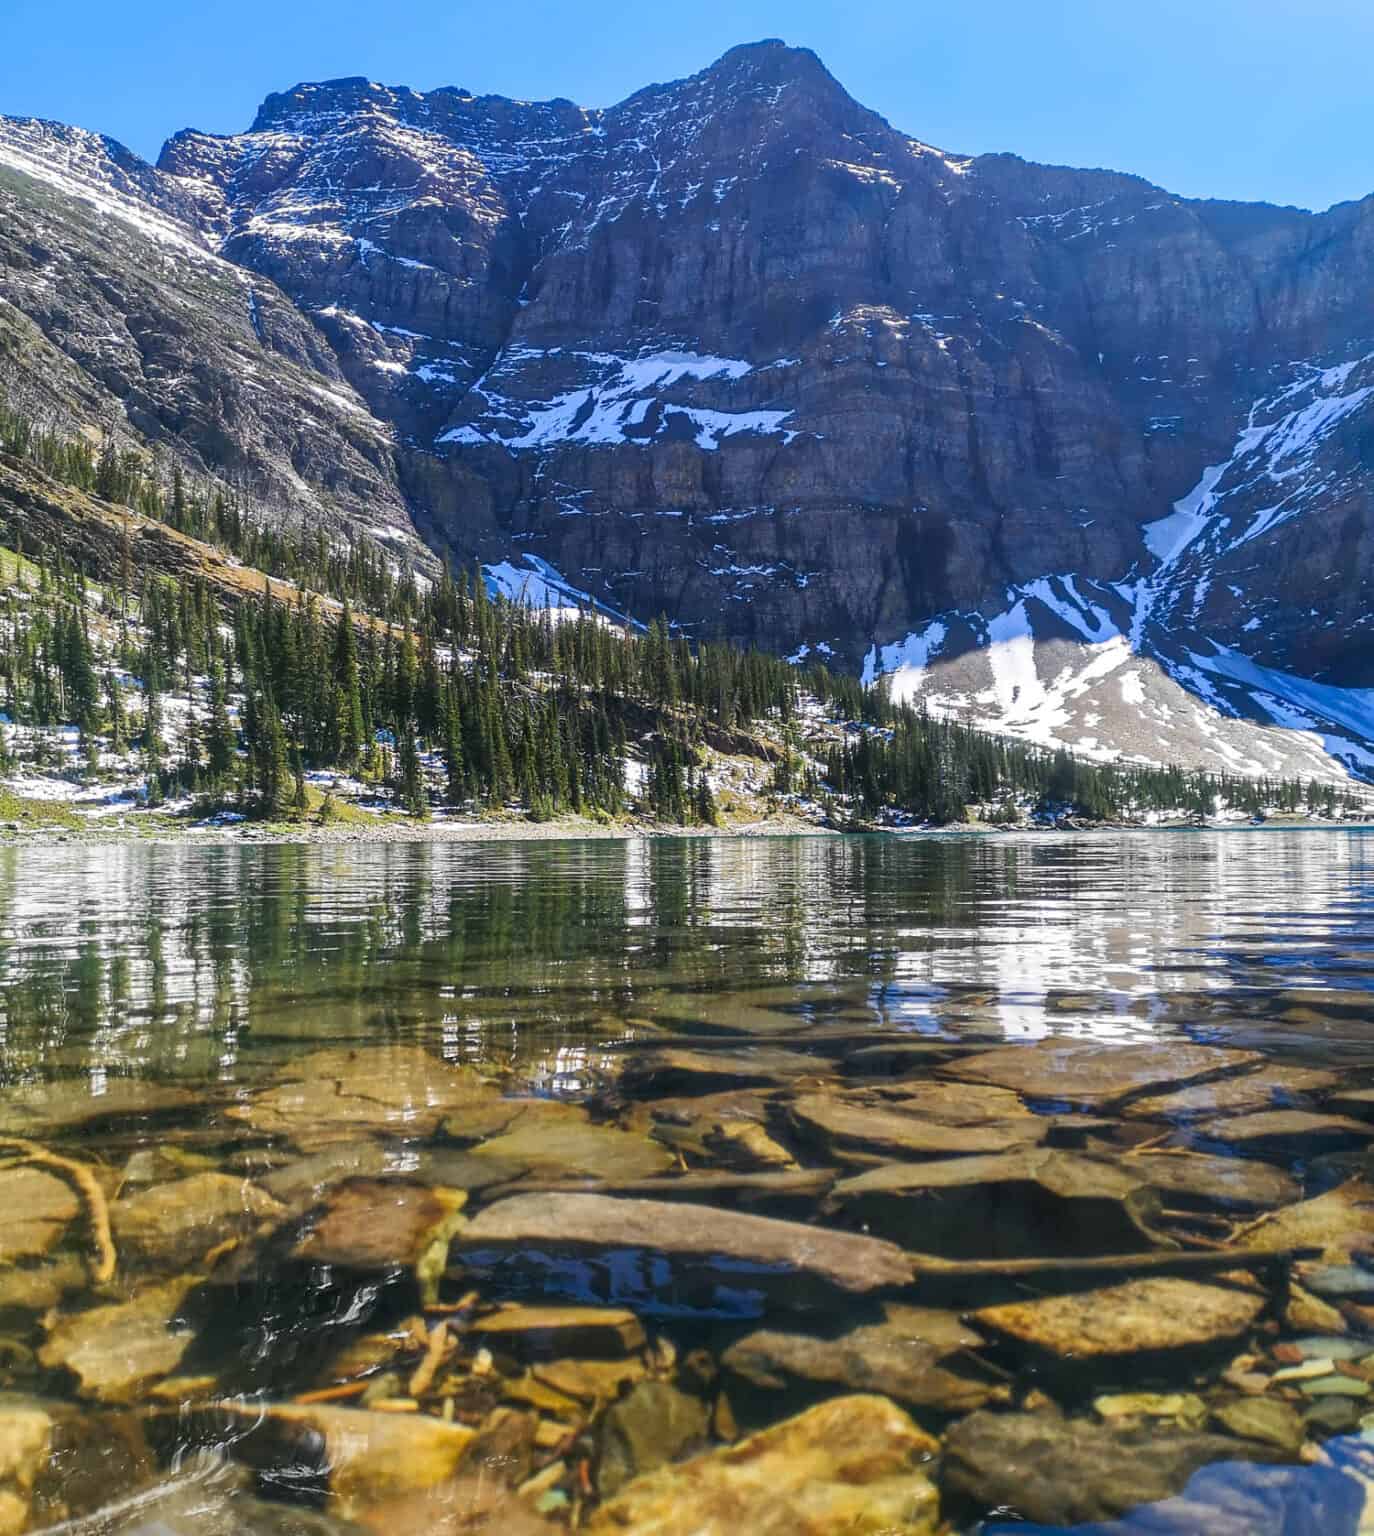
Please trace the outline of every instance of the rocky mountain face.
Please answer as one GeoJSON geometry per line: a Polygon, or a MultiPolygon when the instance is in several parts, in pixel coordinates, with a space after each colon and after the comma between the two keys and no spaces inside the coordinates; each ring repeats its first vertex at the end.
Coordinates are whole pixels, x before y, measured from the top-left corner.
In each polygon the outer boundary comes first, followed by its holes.
{"type": "Polygon", "coordinates": [[[108,141],[47,125],[0,120],[0,298],[69,364],[68,395],[118,402],[134,429],[265,486],[290,511],[376,525],[491,569],[493,580],[646,618],[662,609],[686,628],[894,674],[898,690],[995,726],[1089,750],[1267,770],[1261,738],[1290,766],[1316,757],[1374,770],[1374,198],[1325,213],[1178,199],[1133,176],[1031,165],[1008,155],[963,158],[912,139],[851,99],[812,54],[771,42],[735,49],[706,71],[602,110],[336,80],[270,96],[245,135],[176,134],[152,169],[108,141]],[[1263,735],[1227,721],[1236,714],[1280,728],[1263,735]]]}

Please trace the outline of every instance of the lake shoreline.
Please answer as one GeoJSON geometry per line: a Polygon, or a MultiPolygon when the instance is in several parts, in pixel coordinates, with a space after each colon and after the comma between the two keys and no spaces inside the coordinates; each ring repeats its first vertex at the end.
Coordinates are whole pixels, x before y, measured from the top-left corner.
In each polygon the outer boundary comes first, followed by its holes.
{"type": "Polygon", "coordinates": [[[641,822],[606,824],[582,817],[562,817],[544,822],[510,819],[466,821],[378,818],[374,825],[351,821],[329,824],[237,822],[228,824],[188,823],[171,817],[111,825],[95,819],[85,824],[53,823],[0,830],[0,848],[58,845],[105,846],[335,846],[576,841],[635,841],[661,839],[748,840],[800,837],[846,838],[879,836],[902,840],[935,839],[958,837],[1083,836],[1149,832],[1290,831],[1371,831],[1374,822],[1271,819],[1264,822],[1077,823],[1065,825],[1003,825],[972,823],[939,826],[834,828],[797,816],[780,815],[723,826],[675,826],[641,822]]]}

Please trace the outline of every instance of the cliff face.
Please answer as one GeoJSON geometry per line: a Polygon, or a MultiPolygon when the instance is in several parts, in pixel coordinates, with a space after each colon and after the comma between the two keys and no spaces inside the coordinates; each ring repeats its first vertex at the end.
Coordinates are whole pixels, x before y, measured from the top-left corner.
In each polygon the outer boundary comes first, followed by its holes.
{"type": "MultiPolygon", "coordinates": [[[[823,644],[843,663],[876,667],[936,626],[986,649],[990,625],[1040,581],[1065,576],[1100,588],[1127,641],[1186,688],[1179,655],[1224,646],[1272,670],[1351,687],[1372,685],[1374,386],[1374,199],[1316,216],[1292,209],[1182,201],[1133,176],[1030,165],[1010,156],[959,157],[913,140],[852,100],[810,53],[770,42],[736,49],[692,79],[649,88],[605,111],[336,80],[268,97],[248,134],[224,138],[186,131],[167,143],[156,171],[130,163],[120,173],[294,317],[276,348],[346,385],[390,436],[386,496],[406,506],[433,548],[507,568],[532,564],[623,613],[667,613],[692,632],[746,638],[787,652],[823,644]]],[[[1031,600],[1028,644],[1098,644],[1031,600]]],[[[943,697],[975,718],[1009,721],[995,694],[950,678],[943,697]]],[[[922,639],[931,679],[955,658],[922,639]]],[[[1260,710],[1255,689],[1211,704],[1260,710]]]]}

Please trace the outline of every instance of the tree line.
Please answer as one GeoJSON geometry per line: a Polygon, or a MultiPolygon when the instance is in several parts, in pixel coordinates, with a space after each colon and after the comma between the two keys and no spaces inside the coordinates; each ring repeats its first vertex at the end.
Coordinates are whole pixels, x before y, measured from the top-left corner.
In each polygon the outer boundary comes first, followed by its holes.
{"type": "Polygon", "coordinates": [[[894,812],[937,824],[963,820],[972,808],[1010,822],[1030,813],[1108,821],[1148,811],[1301,810],[1330,813],[1354,802],[1337,787],[1081,760],[931,717],[819,665],[802,671],[774,656],[721,643],[690,643],[661,617],[641,632],[587,612],[537,610],[490,593],[481,572],[443,572],[434,583],[395,573],[376,549],[268,528],[216,489],[192,493],[176,468],[165,483],[140,455],[39,431],[0,406],[0,450],[24,456],[69,483],[224,548],[273,577],[263,596],[226,607],[204,579],[166,577],[135,566],[130,554],[100,588],[59,550],[25,550],[22,527],[8,529],[17,572],[0,590],[0,708],[18,725],[76,725],[87,772],[98,771],[102,754],[140,757],[151,804],[175,793],[272,817],[305,812],[311,771],[346,774],[392,792],[411,815],[428,815],[436,798],[457,809],[520,807],[538,819],[569,812],[612,818],[627,810],[626,761],[642,761],[641,810],[665,824],[713,823],[718,816],[706,747],[760,750],[748,735],[766,721],[771,742],[770,792],[830,801],[835,818],[873,820],[894,812]],[[809,744],[799,712],[804,699],[817,704],[830,729],[809,744]]]}

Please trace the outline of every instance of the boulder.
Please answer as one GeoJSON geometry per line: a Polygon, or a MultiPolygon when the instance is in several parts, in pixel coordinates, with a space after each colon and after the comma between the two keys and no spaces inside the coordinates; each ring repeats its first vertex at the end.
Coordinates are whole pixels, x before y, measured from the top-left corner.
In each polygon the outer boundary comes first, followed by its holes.
{"type": "Polygon", "coordinates": [[[133,1402],[153,1383],[175,1372],[194,1335],[180,1316],[183,1303],[198,1281],[185,1276],[142,1289],[128,1302],[98,1307],[66,1316],[56,1324],[38,1354],[44,1368],[68,1370],[76,1377],[81,1394],[105,1403],[133,1402]]]}
{"type": "Polygon", "coordinates": [[[1102,1110],[1138,1095],[1178,1087],[1260,1065],[1264,1058],[1254,1052],[1174,1041],[1128,1045],[1050,1037],[1031,1044],[994,1049],[939,1068],[940,1077],[1004,1087],[1033,1100],[1063,1104],[1084,1110],[1102,1110]]]}
{"type": "Polygon", "coordinates": [[[887,1303],[879,1320],[861,1324],[830,1336],[762,1328],[731,1344],[721,1360],[726,1370],[758,1389],[782,1391],[813,1387],[833,1392],[875,1392],[907,1405],[951,1414],[968,1412],[1005,1397],[1005,1388],[999,1387],[973,1363],[955,1359],[983,1343],[981,1336],[961,1323],[955,1313],[887,1303]]]}
{"type": "Polygon", "coordinates": [[[939,1446],[892,1403],[876,1395],[835,1398],[733,1445],[637,1476],[597,1510],[583,1526],[590,1536],[624,1536],[630,1532],[667,1536],[861,1536],[934,1536],[940,1528],[938,1496],[926,1470],[939,1446]]]}
{"type": "Polygon", "coordinates": [[[700,1448],[709,1438],[709,1408],[703,1400],[662,1381],[650,1380],[641,1382],[605,1412],[600,1424],[599,1453],[596,1468],[596,1486],[603,1499],[612,1496],[635,1477],[678,1459],[686,1452],[700,1448]]]}
{"type": "MultiPolygon", "coordinates": [[[[1000,1414],[983,1410],[957,1423],[945,1437],[942,1486],[955,1506],[973,1515],[990,1512],[1055,1527],[1112,1519],[1126,1511],[1177,1494],[1199,1468],[1222,1461],[1277,1459],[1271,1448],[1218,1435],[1162,1430],[1153,1425],[1121,1427],[1026,1413],[1000,1414]]],[[[1192,1536],[1211,1535],[1211,1526],[1189,1527],[1192,1536]]],[[[1002,1532],[1025,1527],[992,1526],[1002,1532]]]]}
{"type": "Polygon", "coordinates": [[[1235,1342],[1252,1329],[1267,1306],[1267,1295],[1254,1289],[1204,1284],[1184,1279],[1163,1277],[1131,1281],[1111,1287],[986,1308],[972,1314],[975,1325],[1059,1359],[1087,1362],[1235,1342]]]}
{"type": "Polygon", "coordinates": [[[183,1269],[219,1244],[251,1232],[263,1222],[284,1217],[285,1208],[250,1180],[218,1173],[202,1173],[189,1178],[154,1186],[117,1201],[109,1208],[113,1234],[122,1261],[144,1268],[183,1269]]]}
{"type": "Polygon", "coordinates": [[[1162,1205],[1157,1190],[1129,1165],[1070,1152],[1036,1148],[995,1155],[910,1164],[891,1163],[837,1183],[824,1208],[912,1250],[952,1258],[1077,1257],[1148,1250],[1156,1242],[1150,1227],[1162,1205]]]}
{"type": "Polygon", "coordinates": [[[516,1195],[487,1208],[468,1225],[454,1244],[452,1256],[465,1275],[489,1284],[500,1283],[657,1310],[759,1316],[768,1298],[781,1306],[825,1305],[837,1291],[864,1294],[908,1285],[915,1273],[910,1259],[894,1246],[872,1238],[706,1206],[588,1195],[534,1195],[516,1195]]]}

